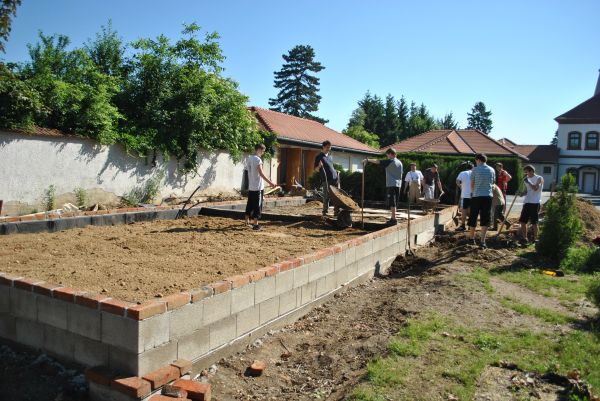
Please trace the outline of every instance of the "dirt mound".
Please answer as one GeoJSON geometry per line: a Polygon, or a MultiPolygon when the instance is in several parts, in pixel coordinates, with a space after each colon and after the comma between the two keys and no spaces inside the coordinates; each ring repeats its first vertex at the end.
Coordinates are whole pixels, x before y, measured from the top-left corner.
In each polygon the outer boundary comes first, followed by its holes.
{"type": "Polygon", "coordinates": [[[581,198],[577,198],[577,202],[576,204],[579,215],[583,223],[584,232],[583,233],[583,239],[590,240],[594,238],[600,234],[600,211],[590,202],[581,198]]]}

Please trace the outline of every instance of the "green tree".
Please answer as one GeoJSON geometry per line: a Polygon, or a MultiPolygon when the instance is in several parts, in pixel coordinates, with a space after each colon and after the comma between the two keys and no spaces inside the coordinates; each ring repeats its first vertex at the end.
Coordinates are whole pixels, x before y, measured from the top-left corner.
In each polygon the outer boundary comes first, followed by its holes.
{"type": "Polygon", "coordinates": [[[314,75],[325,68],[321,63],[315,60],[315,50],[309,45],[298,45],[282,56],[285,61],[280,71],[274,72],[275,78],[274,87],[280,90],[276,98],[269,99],[269,104],[273,110],[304,118],[310,119],[324,123],[328,121],[311,114],[317,111],[322,97],[318,94],[320,79],[314,75]]]}
{"type": "Polygon", "coordinates": [[[439,128],[437,124],[434,117],[430,114],[426,107],[423,103],[418,107],[416,105],[414,101],[412,101],[410,108],[407,135],[407,137],[415,136],[433,129],[439,128]]]}
{"type": "Polygon", "coordinates": [[[556,130],[554,134],[550,144],[553,145],[557,146],[558,144],[558,130],[556,130]]]}
{"type": "Polygon", "coordinates": [[[467,114],[467,129],[476,129],[488,135],[492,131],[493,125],[491,118],[492,112],[486,109],[486,106],[482,101],[475,103],[470,113],[467,114]]]}
{"type": "Polygon", "coordinates": [[[399,125],[400,135],[399,140],[405,139],[407,137],[407,133],[409,128],[409,107],[404,96],[402,96],[398,102],[397,107],[397,112],[399,125]]]}
{"type": "Polygon", "coordinates": [[[567,174],[562,177],[560,186],[556,194],[545,205],[545,215],[537,247],[538,252],[542,255],[558,261],[565,257],[569,248],[577,241],[582,231],[582,223],[579,217],[576,207],[576,197],[577,187],[575,183],[575,178],[571,174],[567,174]]]}
{"type": "Polygon", "coordinates": [[[458,123],[454,120],[452,111],[451,113],[446,114],[443,118],[438,120],[437,123],[441,130],[442,129],[458,129],[458,123]]]}
{"type": "Polygon", "coordinates": [[[358,103],[359,107],[364,111],[365,115],[363,126],[367,131],[375,134],[380,138],[384,131],[385,123],[385,107],[381,98],[376,95],[372,95],[368,91],[358,103]]]}
{"type": "Polygon", "coordinates": [[[390,94],[388,94],[385,101],[383,131],[380,135],[380,145],[383,147],[395,143],[399,140],[401,131],[400,125],[401,123],[397,111],[395,98],[390,94]]]}
{"type": "Polygon", "coordinates": [[[31,86],[29,82],[20,80],[9,68],[0,63],[0,127],[13,129],[18,128],[30,128],[43,115],[45,111],[40,93],[36,89],[31,86]]]}
{"type": "Polygon", "coordinates": [[[112,26],[112,22],[110,19],[106,26],[101,26],[101,31],[97,33],[94,40],[88,39],[84,46],[84,49],[100,72],[109,76],[116,77],[120,79],[124,78],[126,71],[124,56],[126,48],[122,40],[112,26]]]}
{"type": "Polygon", "coordinates": [[[0,4],[0,52],[5,52],[5,48],[4,43],[8,41],[8,39],[11,29],[12,18],[16,16],[16,11],[17,7],[21,5],[21,0],[3,0],[0,4]]]}
{"type": "Polygon", "coordinates": [[[364,127],[366,117],[366,113],[363,109],[359,107],[353,111],[351,116],[347,128],[342,132],[345,134],[363,143],[376,149],[378,149],[380,145],[379,142],[379,137],[375,134],[368,132],[364,127]]]}

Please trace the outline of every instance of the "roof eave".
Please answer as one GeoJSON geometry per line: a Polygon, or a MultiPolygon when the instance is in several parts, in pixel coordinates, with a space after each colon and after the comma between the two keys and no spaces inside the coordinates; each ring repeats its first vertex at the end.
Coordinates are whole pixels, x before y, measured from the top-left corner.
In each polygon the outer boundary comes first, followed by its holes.
{"type": "MultiPolygon", "coordinates": [[[[286,144],[296,144],[314,147],[319,149],[323,148],[321,142],[316,142],[300,140],[293,138],[285,137],[281,135],[277,134],[278,138],[278,142],[286,144]]],[[[356,153],[372,155],[380,155],[382,152],[375,150],[370,151],[366,150],[352,148],[334,145],[331,145],[333,149],[346,151],[356,153]]]]}

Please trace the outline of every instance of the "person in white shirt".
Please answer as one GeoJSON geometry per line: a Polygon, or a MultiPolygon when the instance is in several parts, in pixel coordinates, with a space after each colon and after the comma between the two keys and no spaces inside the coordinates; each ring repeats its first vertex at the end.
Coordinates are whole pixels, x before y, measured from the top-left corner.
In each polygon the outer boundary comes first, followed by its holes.
{"type": "Polygon", "coordinates": [[[405,186],[408,193],[408,199],[410,203],[417,203],[419,198],[421,194],[421,188],[424,177],[420,170],[416,170],[416,163],[410,163],[410,169],[405,177],[405,182],[408,184],[405,186]]]}
{"type": "Polygon", "coordinates": [[[461,171],[458,175],[456,181],[457,187],[460,187],[460,201],[459,206],[461,210],[461,224],[456,231],[466,231],[466,219],[469,214],[471,193],[471,174],[473,167],[473,163],[469,162],[465,162],[464,165],[465,170],[461,171]]]}
{"type": "Polygon", "coordinates": [[[528,165],[523,168],[526,175],[524,179],[526,190],[525,198],[519,221],[521,224],[521,233],[522,237],[521,241],[526,244],[528,240],[527,233],[527,224],[531,222],[532,228],[532,235],[534,243],[537,239],[539,214],[541,202],[543,185],[544,183],[543,177],[535,174],[535,167],[528,165]]]}
{"type": "Polygon", "coordinates": [[[264,180],[272,187],[276,186],[264,173],[262,167],[263,163],[261,157],[265,153],[266,147],[264,144],[259,144],[255,146],[255,154],[250,156],[246,159],[245,166],[248,173],[248,197],[245,214],[246,220],[246,224],[250,226],[250,219],[253,219],[252,229],[257,230],[261,230],[258,220],[260,219],[262,209],[264,193],[264,180]]]}

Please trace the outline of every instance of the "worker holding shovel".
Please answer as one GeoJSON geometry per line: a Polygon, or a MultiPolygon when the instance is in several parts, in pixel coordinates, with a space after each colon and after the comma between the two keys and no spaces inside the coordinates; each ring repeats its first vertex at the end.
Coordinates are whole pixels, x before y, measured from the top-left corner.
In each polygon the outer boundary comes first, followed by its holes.
{"type": "Polygon", "coordinates": [[[250,219],[253,219],[252,228],[257,231],[262,229],[258,222],[261,216],[264,194],[264,180],[272,187],[276,186],[264,173],[262,167],[263,162],[261,158],[265,152],[266,148],[265,144],[259,144],[255,146],[255,154],[250,156],[246,160],[245,167],[248,173],[248,197],[245,214],[246,224],[250,226],[250,219]]]}
{"type": "MultiPolygon", "coordinates": [[[[333,159],[330,153],[331,149],[331,142],[327,140],[322,143],[322,151],[315,158],[314,168],[319,171],[320,170],[324,178],[323,187],[323,207],[322,212],[323,216],[327,216],[329,209],[330,198],[329,189],[329,185],[333,185],[339,187],[339,177],[338,173],[335,169],[333,162],[333,159]]],[[[339,208],[334,205],[334,215],[339,214],[339,208]]]]}
{"type": "Polygon", "coordinates": [[[542,192],[544,181],[542,176],[535,174],[535,167],[528,165],[523,168],[526,175],[524,179],[526,192],[525,194],[525,198],[519,221],[521,224],[521,244],[526,245],[528,241],[527,232],[527,223],[531,222],[532,228],[532,234],[533,242],[537,241],[539,213],[541,204],[542,192]]]}
{"type": "Polygon", "coordinates": [[[381,165],[385,168],[386,184],[386,195],[387,205],[390,209],[391,213],[391,217],[387,224],[392,225],[397,224],[396,212],[397,210],[397,205],[399,201],[403,172],[403,166],[401,161],[396,158],[396,151],[390,147],[386,152],[387,160],[369,159],[367,158],[362,161],[365,166],[368,162],[381,165]]]}

